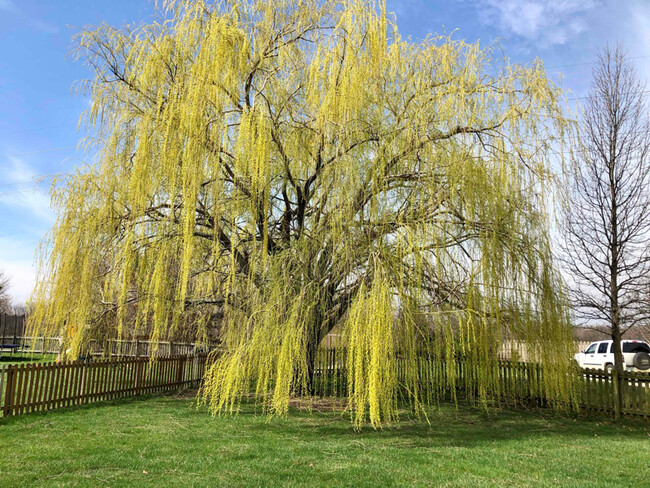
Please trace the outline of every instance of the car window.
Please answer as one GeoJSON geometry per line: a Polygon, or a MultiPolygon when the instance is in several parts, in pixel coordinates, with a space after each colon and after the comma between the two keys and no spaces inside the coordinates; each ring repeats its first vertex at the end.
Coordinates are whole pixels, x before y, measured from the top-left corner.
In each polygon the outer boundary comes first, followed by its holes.
{"type": "Polygon", "coordinates": [[[609,352],[610,354],[613,353],[613,342],[611,342],[610,345],[609,352]]]}
{"type": "Polygon", "coordinates": [[[590,345],[588,349],[584,352],[587,354],[591,354],[595,352],[597,344],[595,343],[591,345],[590,345]]]}
{"type": "Polygon", "coordinates": [[[626,353],[630,353],[645,352],[650,353],[650,347],[646,344],[639,342],[633,342],[629,343],[623,343],[622,348],[623,348],[622,352],[626,353]]]}
{"type": "Polygon", "coordinates": [[[598,353],[601,354],[606,354],[607,352],[608,347],[608,343],[603,342],[602,344],[601,342],[598,348],[598,353]]]}

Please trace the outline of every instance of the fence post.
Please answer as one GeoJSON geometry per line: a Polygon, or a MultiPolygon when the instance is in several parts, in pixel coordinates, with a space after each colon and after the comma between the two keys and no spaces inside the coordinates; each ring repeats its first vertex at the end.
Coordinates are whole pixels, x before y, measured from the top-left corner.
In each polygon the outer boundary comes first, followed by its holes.
{"type": "Polygon", "coordinates": [[[183,386],[182,383],[183,378],[184,366],[186,358],[185,357],[181,357],[179,356],[177,360],[178,362],[177,380],[176,383],[177,383],[177,387],[181,388],[183,386]]]}
{"type": "Polygon", "coordinates": [[[5,365],[1,365],[0,368],[0,398],[1,400],[4,391],[5,371],[9,367],[5,365]]]}
{"type": "Polygon", "coordinates": [[[3,410],[3,416],[7,417],[12,415],[13,405],[12,406],[15,386],[15,374],[17,365],[12,365],[7,368],[7,373],[5,385],[5,400],[3,410]]]}
{"type": "Polygon", "coordinates": [[[143,361],[142,361],[138,358],[136,358],[136,364],[135,362],[136,367],[135,388],[135,394],[140,396],[142,384],[142,377],[143,361]]]}
{"type": "Polygon", "coordinates": [[[616,421],[620,420],[621,410],[621,401],[620,403],[621,395],[621,384],[618,372],[615,368],[612,371],[612,377],[614,397],[614,412],[616,421]]]}
{"type": "Polygon", "coordinates": [[[192,381],[191,383],[193,387],[197,382],[198,378],[199,364],[199,356],[194,354],[193,363],[191,379],[192,381]]]}

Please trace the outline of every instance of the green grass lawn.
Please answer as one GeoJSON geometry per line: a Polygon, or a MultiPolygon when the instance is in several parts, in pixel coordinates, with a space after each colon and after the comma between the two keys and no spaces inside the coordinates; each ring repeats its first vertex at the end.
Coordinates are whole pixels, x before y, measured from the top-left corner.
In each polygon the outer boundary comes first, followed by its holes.
{"type": "Polygon", "coordinates": [[[12,354],[4,351],[0,357],[0,366],[5,365],[13,364],[34,363],[41,363],[55,361],[57,356],[58,355],[52,354],[48,354],[22,353],[18,353],[12,354]]]}
{"type": "Polygon", "coordinates": [[[547,487],[650,486],[650,423],[627,421],[617,425],[603,419],[577,419],[556,417],[546,414],[495,410],[490,416],[474,408],[446,405],[430,415],[430,425],[414,422],[404,413],[399,424],[375,431],[369,428],[355,433],[347,417],[335,412],[293,410],[288,418],[266,419],[248,405],[235,417],[213,418],[203,409],[196,410],[192,395],[141,398],[0,420],[0,486],[157,486],[231,487],[236,486],[468,486],[547,487]]]}

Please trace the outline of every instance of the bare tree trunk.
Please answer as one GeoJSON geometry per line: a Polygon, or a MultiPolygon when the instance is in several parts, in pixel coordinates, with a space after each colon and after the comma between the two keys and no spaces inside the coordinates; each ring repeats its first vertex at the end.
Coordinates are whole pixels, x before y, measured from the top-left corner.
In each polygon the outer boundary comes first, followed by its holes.
{"type": "Polygon", "coordinates": [[[617,378],[618,383],[616,391],[618,395],[618,406],[622,405],[622,395],[621,380],[624,369],[621,342],[621,317],[619,305],[619,295],[618,272],[620,264],[619,260],[618,207],[616,187],[615,160],[616,156],[614,153],[616,145],[616,138],[617,134],[615,128],[612,134],[613,140],[609,143],[610,154],[609,175],[611,203],[611,254],[610,281],[610,290],[611,336],[613,341],[614,361],[614,367],[618,373],[617,378]]]}

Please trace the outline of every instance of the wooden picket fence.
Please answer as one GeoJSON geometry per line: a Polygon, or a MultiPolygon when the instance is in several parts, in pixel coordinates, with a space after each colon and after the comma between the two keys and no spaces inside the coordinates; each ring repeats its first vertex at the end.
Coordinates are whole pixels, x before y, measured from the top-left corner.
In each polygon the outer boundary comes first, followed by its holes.
{"type": "Polygon", "coordinates": [[[0,367],[0,402],[3,417],[97,402],[188,387],[198,386],[204,375],[207,358],[205,354],[191,356],[175,356],[154,359],[140,358],[105,359],[86,361],[69,361],[42,363],[12,364],[0,367]]]}
{"type": "MultiPolygon", "coordinates": [[[[494,370],[486,373],[461,362],[453,364],[435,363],[427,359],[418,359],[415,373],[421,381],[423,397],[433,401],[437,398],[453,398],[464,395],[471,400],[479,397],[478,386],[481,382],[482,375],[489,374],[493,383],[499,384],[497,390],[492,392],[503,405],[530,405],[544,407],[548,406],[545,393],[543,369],[539,363],[500,361],[494,370]]],[[[580,408],[619,415],[650,417],[650,374],[626,372],[619,376],[616,372],[610,373],[600,370],[584,369],[578,374],[576,387],[580,408]],[[618,388],[622,390],[622,403],[618,404],[618,388]]],[[[344,348],[338,349],[324,349],[317,353],[313,388],[316,395],[324,397],[331,396],[347,396],[346,352],[344,348]]],[[[410,368],[406,368],[405,362],[397,360],[397,375],[398,383],[403,383],[406,374],[413,374],[410,368]]]]}
{"type": "Polygon", "coordinates": [[[582,406],[587,409],[623,415],[650,417],[650,374],[642,373],[624,372],[621,376],[615,371],[609,372],[593,369],[583,369],[584,385],[582,401],[582,406]],[[622,390],[622,400],[619,405],[618,388],[622,390]]]}
{"type": "MultiPolygon", "coordinates": [[[[159,357],[152,360],[145,357],[129,357],[52,363],[11,364],[0,367],[0,406],[3,417],[158,392],[199,385],[206,370],[207,354],[181,356],[159,357]]],[[[502,361],[488,373],[461,362],[453,364],[438,363],[422,358],[417,361],[415,371],[403,361],[397,361],[397,382],[404,383],[407,374],[416,374],[423,385],[422,395],[432,401],[438,398],[466,396],[469,400],[479,398],[478,388],[487,373],[491,384],[497,384],[496,399],[503,404],[547,406],[544,382],[544,371],[539,364],[502,361]]],[[[582,370],[577,379],[577,390],[581,408],[622,415],[650,417],[650,374],[627,372],[621,375],[598,370],[582,370]],[[618,389],[622,390],[622,402],[618,401],[618,389]]],[[[314,394],[323,397],[347,395],[346,352],[344,348],[323,348],[317,353],[313,387],[314,394]]]]}

